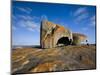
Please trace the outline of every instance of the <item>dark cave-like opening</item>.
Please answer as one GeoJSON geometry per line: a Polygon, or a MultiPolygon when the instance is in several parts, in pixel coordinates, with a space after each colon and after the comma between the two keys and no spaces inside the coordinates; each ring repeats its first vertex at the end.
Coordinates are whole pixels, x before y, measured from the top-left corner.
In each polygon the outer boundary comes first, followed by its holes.
{"type": "Polygon", "coordinates": [[[71,39],[70,41],[68,37],[63,37],[59,39],[57,43],[58,47],[60,45],[67,46],[65,45],[70,45],[71,43],[71,39]]]}

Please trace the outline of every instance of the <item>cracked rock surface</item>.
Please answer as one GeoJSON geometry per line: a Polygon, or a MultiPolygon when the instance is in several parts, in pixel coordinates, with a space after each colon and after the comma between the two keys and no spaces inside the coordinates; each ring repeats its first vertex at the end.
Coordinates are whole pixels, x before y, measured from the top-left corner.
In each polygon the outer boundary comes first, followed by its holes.
{"type": "Polygon", "coordinates": [[[91,45],[89,46],[85,45],[81,45],[79,46],[67,46],[59,47],[48,49],[32,48],[17,48],[14,50],[12,50],[12,72],[13,74],[26,73],[30,73],[47,72],[64,71],[75,70],[80,70],[95,69],[96,67],[96,49],[95,45],[91,45]]]}

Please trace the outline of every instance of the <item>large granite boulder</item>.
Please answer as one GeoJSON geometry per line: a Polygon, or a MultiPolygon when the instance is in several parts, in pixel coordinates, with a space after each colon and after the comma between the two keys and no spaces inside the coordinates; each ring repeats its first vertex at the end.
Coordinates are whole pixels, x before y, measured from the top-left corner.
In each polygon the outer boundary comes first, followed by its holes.
{"type": "Polygon", "coordinates": [[[74,44],[75,45],[79,44],[86,39],[86,36],[82,34],[76,33],[72,33],[71,30],[67,29],[69,28],[64,28],[64,27],[57,24],[55,24],[46,20],[42,20],[41,22],[40,33],[40,42],[41,48],[51,48],[64,45],[70,45],[74,44]]]}
{"type": "Polygon", "coordinates": [[[41,22],[41,26],[40,33],[41,31],[40,36],[40,43],[42,48],[50,48],[55,47],[59,45],[64,44],[65,45],[66,43],[66,45],[70,44],[72,39],[73,39],[72,34],[72,32],[68,29],[67,28],[65,29],[64,27],[57,24],[55,24],[51,22],[44,20],[41,22]]]}
{"type": "Polygon", "coordinates": [[[77,33],[73,33],[73,40],[72,44],[74,45],[78,45],[85,40],[86,40],[87,36],[83,34],[77,33]]]}

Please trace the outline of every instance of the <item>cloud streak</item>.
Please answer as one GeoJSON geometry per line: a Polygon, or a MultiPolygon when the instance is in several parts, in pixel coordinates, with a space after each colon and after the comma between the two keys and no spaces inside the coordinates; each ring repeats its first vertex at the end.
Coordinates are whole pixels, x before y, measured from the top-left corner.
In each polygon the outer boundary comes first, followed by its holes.
{"type": "Polygon", "coordinates": [[[76,24],[80,24],[85,23],[90,26],[95,26],[95,16],[93,14],[90,18],[90,14],[89,16],[90,13],[87,9],[86,7],[82,7],[77,9],[73,12],[70,13],[74,15],[72,15],[74,19],[74,21],[76,24]]]}
{"type": "Polygon", "coordinates": [[[77,25],[79,25],[81,27],[82,31],[88,31],[91,27],[94,28],[96,23],[95,24],[96,17],[95,19],[95,15],[89,15],[92,13],[90,12],[89,11],[86,7],[81,7],[75,10],[76,11],[71,12],[71,16],[73,17],[73,22],[77,25]]]}
{"type": "Polygon", "coordinates": [[[97,17],[93,16],[89,19],[90,23],[89,25],[93,27],[95,27],[96,23],[96,18],[97,17]]]}
{"type": "Polygon", "coordinates": [[[74,21],[77,25],[78,24],[79,24],[85,20],[89,17],[89,14],[86,8],[87,7],[81,7],[79,8],[74,11],[72,17],[73,15],[74,21]]]}
{"type": "MultiPolygon", "coordinates": [[[[12,20],[14,22],[12,22],[14,27],[15,24],[16,25],[20,27],[24,27],[23,28],[28,30],[31,31],[38,31],[39,33],[40,27],[40,26],[38,22],[36,21],[39,21],[39,17],[27,15],[18,15],[14,16],[13,14],[13,18],[17,18],[12,20]]],[[[14,29],[15,29],[16,28],[14,28],[14,29]]]]}
{"type": "Polygon", "coordinates": [[[22,7],[24,8],[20,7],[15,7],[22,12],[24,12],[28,14],[30,14],[32,11],[32,9],[27,7],[22,7]]]}
{"type": "Polygon", "coordinates": [[[79,23],[85,20],[89,17],[88,15],[90,14],[87,13],[83,13],[85,14],[82,14],[78,16],[77,17],[75,20],[78,24],[79,23]]]}
{"type": "Polygon", "coordinates": [[[86,7],[81,8],[83,7],[79,8],[74,12],[74,16],[77,16],[83,14],[87,12],[86,9],[86,7]]]}
{"type": "Polygon", "coordinates": [[[34,30],[38,31],[39,29],[39,24],[30,20],[24,21],[26,20],[22,20],[18,22],[18,26],[19,24],[20,26],[25,28],[31,31],[36,31],[34,30]]]}

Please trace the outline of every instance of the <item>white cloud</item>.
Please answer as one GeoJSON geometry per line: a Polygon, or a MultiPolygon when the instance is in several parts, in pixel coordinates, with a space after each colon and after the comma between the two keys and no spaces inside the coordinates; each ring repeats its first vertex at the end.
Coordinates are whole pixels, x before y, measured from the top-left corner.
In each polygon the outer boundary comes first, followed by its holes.
{"type": "Polygon", "coordinates": [[[46,18],[47,20],[47,16],[46,15],[43,17],[44,16],[39,17],[35,16],[31,16],[28,14],[26,15],[15,15],[17,16],[13,15],[15,16],[13,17],[17,19],[17,22],[15,19],[11,20],[13,21],[12,24],[13,22],[13,26],[14,24],[20,27],[24,27],[22,28],[26,29],[30,31],[34,31],[33,32],[35,31],[40,32],[40,22],[41,18],[42,18],[46,18]]]}
{"type": "Polygon", "coordinates": [[[96,23],[96,18],[97,17],[93,16],[89,19],[90,23],[89,25],[93,27],[95,27],[96,23]]]}
{"type": "Polygon", "coordinates": [[[18,18],[22,20],[33,20],[33,17],[28,15],[18,15],[18,18]]]}
{"type": "Polygon", "coordinates": [[[88,31],[90,27],[95,27],[95,15],[89,16],[91,15],[87,8],[86,7],[82,7],[77,9],[76,10],[75,12],[71,12],[71,16],[73,16],[73,22],[78,25],[82,25],[84,27],[80,28],[84,31],[88,31]],[[84,24],[85,24],[85,25],[84,26],[84,24]],[[87,25],[87,26],[86,27],[86,25],[87,25]]]}
{"type": "Polygon", "coordinates": [[[30,31],[36,31],[32,28],[26,28],[30,31]]]}
{"type": "Polygon", "coordinates": [[[89,13],[86,7],[81,7],[77,9],[73,12],[71,12],[72,15],[74,19],[74,23],[79,24],[83,23],[85,21],[89,18],[89,13]]]}
{"type": "MultiPolygon", "coordinates": [[[[39,33],[40,27],[39,22],[40,18],[36,16],[24,15],[15,15],[17,16],[13,15],[12,22],[12,26],[16,25],[20,27],[22,27],[30,31],[38,31],[39,33]],[[15,18],[17,19],[14,19],[15,18]]],[[[15,29],[15,27],[12,28],[15,29]]]]}
{"type": "Polygon", "coordinates": [[[74,13],[74,16],[77,16],[85,13],[86,11],[87,13],[86,7],[82,7],[78,8],[74,13]]]}
{"type": "Polygon", "coordinates": [[[23,12],[30,14],[32,10],[31,8],[25,7],[21,8],[23,7],[16,7],[17,9],[23,12]]]}
{"type": "Polygon", "coordinates": [[[90,16],[88,16],[89,14],[88,13],[84,13],[76,17],[75,21],[79,23],[85,20],[90,16]]]}
{"type": "Polygon", "coordinates": [[[20,20],[17,24],[21,26],[22,27],[26,28],[27,30],[34,31],[38,31],[39,29],[39,24],[35,22],[32,20],[20,20]]]}
{"type": "Polygon", "coordinates": [[[36,16],[24,15],[18,15],[18,18],[25,20],[40,20],[40,18],[36,16]]]}

